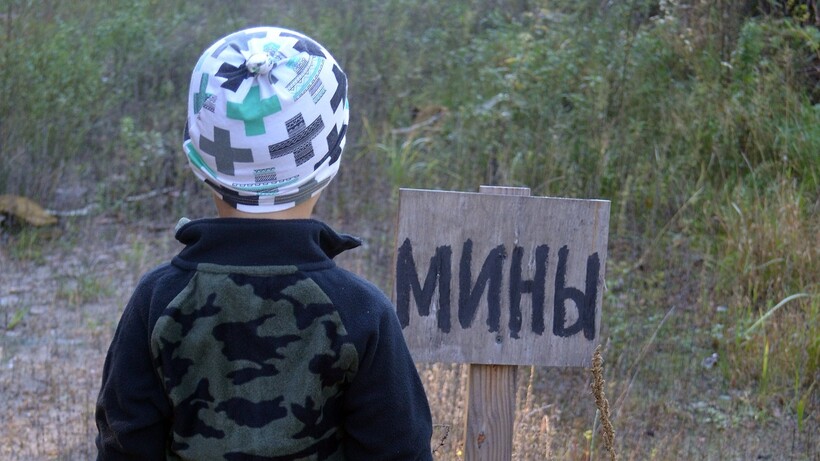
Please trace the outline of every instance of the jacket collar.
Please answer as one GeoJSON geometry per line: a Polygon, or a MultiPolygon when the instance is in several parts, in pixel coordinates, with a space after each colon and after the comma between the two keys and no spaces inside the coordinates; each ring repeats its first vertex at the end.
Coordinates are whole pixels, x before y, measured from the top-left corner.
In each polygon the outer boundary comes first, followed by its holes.
{"type": "Polygon", "coordinates": [[[324,266],[332,263],[333,258],[344,251],[361,246],[361,241],[355,237],[337,233],[327,225],[319,221],[310,219],[280,220],[232,218],[212,218],[191,221],[178,228],[176,238],[186,246],[174,259],[174,263],[183,266],[194,266],[204,263],[233,266],[269,266],[292,265],[302,268],[307,268],[315,265],[324,266]]]}

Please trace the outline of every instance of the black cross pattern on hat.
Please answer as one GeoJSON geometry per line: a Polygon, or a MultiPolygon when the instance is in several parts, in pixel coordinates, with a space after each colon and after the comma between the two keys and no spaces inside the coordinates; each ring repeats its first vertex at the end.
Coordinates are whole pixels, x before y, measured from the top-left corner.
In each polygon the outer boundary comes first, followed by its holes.
{"type": "Polygon", "coordinates": [[[239,204],[254,206],[259,206],[259,195],[241,195],[237,192],[227,188],[208,179],[205,180],[206,185],[207,184],[219,193],[224,201],[234,208],[239,204]]]}
{"type": "Polygon", "coordinates": [[[309,55],[321,57],[326,58],[326,57],[321,48],[318,44],[309,38],[285,32],[283,32],[279,36],[297,38],[298,41],[293,47],[295,50],[308,53],[309,55]]]}
{"type": "Polygon", "coordinates": [[[330,160],[329,165],[333,164],[338,160],[342,153],[341,142],[344,138],[346,133],[347,124],[342,125],[341,131],[337,130],[336,126],[334,126],[332,131],[327,136],[328,151],[314,166],[314,170],[318,169],[325,160],[329,158],[330,160]]]}
{"type": "Polygon", "coordinates": [[[324,127],[324,124],[320,115],[307,127],[301,113],[286,121],[286,126],[289,137],[287,140],[269,146],[269,152],[272,159],[278,158],[293,153],[297,166],[301,165],[307,161],[315,155],[312,144],[312,140],[317,137],[324,127]]]}
{"type": "MultiPolygon", "coordinates": [[[[245,62],[238,67],[224,61],[215,75],[219,77],[223,77],[228,79],[220,86],[235,92],[244,80],[252,75],[248,70],[245,62]]],[[[241,50],[249,50],[248,41],[253,38],[263,38],[267,36],[267,32],[263,31],[248,34],[244,31],[240,31],[226,38],[224,43],[215,50],[212,56],[217,57],[228,47],[232,48],[242,57],[241,50]]]]}
{"type": "Polygon", "coordinates": [[[230,131],[215,127],[214,130],[214,140],[210,140],[201,135],[200,138],[200,149],[205,153],[215,157],[217,170],[218,172],[230,175],[234,175],[234,162],[253,162],[253,157],[251,149],[244,149],[234,148],[230,142],[230,131]]]}
{"type": "Polygon", "coordinates": [[[221,87],[236,92],[236,91],[244,80],[252,75],[248,69],[245,63],[244,63],[238,67],[232,65],[228,63],[223,63],[218,71],[215,75],[218,77],[223,77],[227,79],[226,81],[222,83],[221,87]]]}
{"type": "Polygon", "coordinates": [[[262,38],[266,36],[268,32],[262,31],[249,34],[244,31],[240,31],[231,35],[226,38],[224,43],[216,49],[212,55],[212,57],[218,57],[226,48],[231,47],[238,51],[243,50],[247,51],[249,47],[248,43],[251,38],[262,38]]]}
{"type": "Polygon", "coordinates": [[[346,96],[347,81],[344,73],[335,63],[332,70],[336,78],[338,86],[330,102],[332,108],[335,113],[340,103],[346,96]]]}

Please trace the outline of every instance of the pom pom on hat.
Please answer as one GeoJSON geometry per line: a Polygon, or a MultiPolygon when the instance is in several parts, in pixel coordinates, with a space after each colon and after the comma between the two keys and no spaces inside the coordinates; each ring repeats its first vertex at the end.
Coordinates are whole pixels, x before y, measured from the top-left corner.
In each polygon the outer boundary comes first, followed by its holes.
{"type": "Polygon", "coordinates": [[[337,173],[345,143],[349,114],[346,76],[329,52],[310,38],[300,33],[276,27],[259,27],[236,32],[219,40],[205,51],[193,71],[189,93],[187,125],[183,147],[192,170],[226,202],[242,211],[254,213],[281,211],[292,207],[321,191],[337,173]]]}

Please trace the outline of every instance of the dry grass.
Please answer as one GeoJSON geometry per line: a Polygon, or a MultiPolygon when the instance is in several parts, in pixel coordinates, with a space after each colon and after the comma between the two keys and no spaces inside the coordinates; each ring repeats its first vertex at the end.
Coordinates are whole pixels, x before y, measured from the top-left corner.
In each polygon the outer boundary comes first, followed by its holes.
{"type": "Polygon", "coordinates": [[[782,299],[784,293],[790,294],[801,288],[820,282],[817,275],[820,265],[820,214],[806,215],[806,198],[800,192],[796,181],[782,178],[774,183],[763,187],[738,186],[730,195],[733,200],[717,213],[725,239],[724,275],[728,286],[734,287],[733,294],[737,303],[762,308],[762,303],[775,298],[782,299]]]}
{"type": "Polygon", "coordinates": [[[719,215],[726,246],[722,251],[720,271],[723,285],[728,287],[728,313],[734,317],[734,329],[718,341],[725,350],[727,361],[724,371],[731,383],[756,382],[761,393],[781,400],[792,401],[794,388],[799,394],[811,387],[820,379],[817,359],[811,356],[818,354],[817,341],[811,341],[820,334],[820,319],[817,314],[820,261],[820,214],[807,215],[803,197],[794,181],[782,179],[770,185],[736,190],[733,201],[719,215]]]}
{"type": "MultiPolygon", "coordinates": [[[[614,446],[615,433],[610,418],[610,414],[609,403],[605,396],[604,389],[604,381],[603,360],[600,345],[596,348],[593,356],[591,372],[592,376],[592,391],[601,421],[602,427],[601,426],[604,441],[604,445],[611,461],[616,461],[616,454],[614,446]]],[[[592,437],[596,436],[593,431],[592,437]]]]}

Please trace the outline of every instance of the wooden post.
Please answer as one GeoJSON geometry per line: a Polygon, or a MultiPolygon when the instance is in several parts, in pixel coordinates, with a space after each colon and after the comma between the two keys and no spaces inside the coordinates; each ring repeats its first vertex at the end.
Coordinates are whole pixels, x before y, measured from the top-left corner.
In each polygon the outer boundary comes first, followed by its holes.
{"type": "MultiPolygon", "coordinates": [[[[513,437],[517,372],[517,365],[492,365],[470,364],[467,393],[465,431],[465,461],[506,461],[512,458],[513,437]]],[[[481,186],[478,192],[488,194],[526,196],[530,195],[530,188],[481,186]]]]}
{"type": "Polygon", "coordinates": [[[512,456],[517,366],[511,365],[491,365],[469,364],[469,372],[465,436],[465,460],[470,461],[503,461],[510,460],[512,456]]]}

